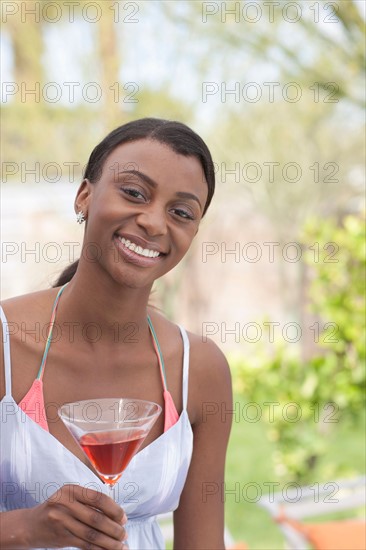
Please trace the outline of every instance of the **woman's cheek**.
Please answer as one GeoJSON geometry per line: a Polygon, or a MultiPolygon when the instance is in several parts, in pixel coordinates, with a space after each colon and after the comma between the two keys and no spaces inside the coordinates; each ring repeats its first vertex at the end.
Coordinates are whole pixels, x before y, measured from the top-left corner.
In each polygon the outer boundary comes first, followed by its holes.
{"type": "Polygon", "coordinates": [[[184,239],[184,241],[182,238],[182,243],[179,252],[180,258],[184,257],[190,248],[192,244],[195,233],[195,231],[191,231],[193,232],[187,236],[187,234],[184,239]]]}

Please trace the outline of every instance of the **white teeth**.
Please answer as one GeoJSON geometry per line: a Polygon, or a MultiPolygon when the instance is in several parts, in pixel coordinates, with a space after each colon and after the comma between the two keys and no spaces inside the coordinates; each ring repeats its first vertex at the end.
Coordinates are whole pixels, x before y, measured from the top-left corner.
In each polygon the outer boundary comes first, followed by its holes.
{"type": "Polygon", "coordinates": [[[151,257],[155,258],[155,257],[159,256],[160,253],[156,251],[152,250],[146,248],[144,249],[140,246],[128,240],[123,237],[119,237],[119,239],[129,250],[133,251],[138,254],[147,257],[151,257]]]}

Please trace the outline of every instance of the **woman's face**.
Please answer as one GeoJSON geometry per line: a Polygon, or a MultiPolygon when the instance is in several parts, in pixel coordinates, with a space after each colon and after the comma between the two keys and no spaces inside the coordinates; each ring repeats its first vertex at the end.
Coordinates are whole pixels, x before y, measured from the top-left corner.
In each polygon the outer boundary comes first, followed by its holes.
{"type": "Polygon", "coordinates": [[[97,256],[93,261],[97,262],[118,282],[137,288],[148,285],[176,266],[186,253],[198,229],[208,192],[203,170],[198,159],[177,154],[167,146],[156,141],[145,139],[120,145],[108,156],[104,164],[100,180],[93,185],[86,180],[79,189],[76,201],[77,207],[85,212],[87,219],[84,244],[88,249],[84,255],[88,257],[97,256]]]}

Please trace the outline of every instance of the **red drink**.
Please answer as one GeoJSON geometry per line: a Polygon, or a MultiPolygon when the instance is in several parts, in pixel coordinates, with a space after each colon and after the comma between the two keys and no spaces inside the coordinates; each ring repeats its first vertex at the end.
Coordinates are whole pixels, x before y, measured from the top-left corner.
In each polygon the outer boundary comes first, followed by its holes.
{"type": "Polygon", "coordinates": [[[125,439],[123,433],[113,432],[91,433],[85,435],[80,438],[79,443],[85,453],[105,483],[109,484],[113,484],[118,480],[145,438],[146,434],[143,430],[135,431],[131,434],[126,434],[125,439]]]}

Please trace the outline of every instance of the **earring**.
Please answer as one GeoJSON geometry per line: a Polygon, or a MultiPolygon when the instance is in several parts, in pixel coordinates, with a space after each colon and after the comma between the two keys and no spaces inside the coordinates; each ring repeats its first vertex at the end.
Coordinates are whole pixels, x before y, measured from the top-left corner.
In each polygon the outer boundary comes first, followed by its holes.
{"type": "Polygon", "coordinates": [[[76,216],[77,223],[82,224],[85,220],[84,213],[80,210],[76,216]]]}

